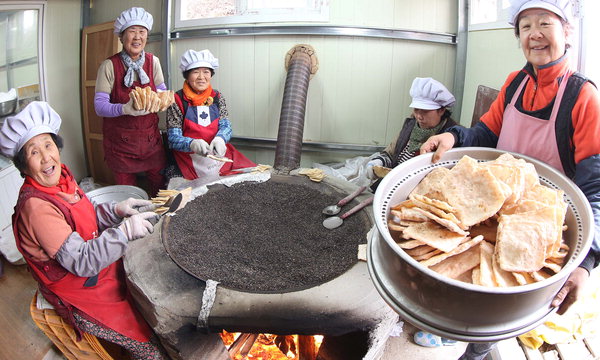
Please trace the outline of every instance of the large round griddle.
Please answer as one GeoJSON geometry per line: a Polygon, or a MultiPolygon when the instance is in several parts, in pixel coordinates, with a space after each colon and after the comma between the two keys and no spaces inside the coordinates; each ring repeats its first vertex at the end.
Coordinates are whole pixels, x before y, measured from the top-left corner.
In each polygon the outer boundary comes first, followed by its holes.
{"type": "MultiPolygon", "coordinates": [[[[303,290],[326,282],[344,273],[357,262],[357,248],[360,243],[366,243],[366,235],[371,225],[368,214],[362,211],[348,218],[340,228],[328,230],[321,225],[326,216],[321,213],[322,208],[336,202],[347,194],[327,184],[310,182],[306,177],[273,175],[269,181],[262,183],[247,182],[228,187],[220,185],[212,187],[208,192],[189,203],[175,215],[164,220],[161,235],[164,246],[171,259],[185,271],[198,279],[219,281],[220,285],[234,290],[259,293],[279,293],[303,290]]],[[[359,202],[353,201],[341,211],[346,211],[359,202]]]]}

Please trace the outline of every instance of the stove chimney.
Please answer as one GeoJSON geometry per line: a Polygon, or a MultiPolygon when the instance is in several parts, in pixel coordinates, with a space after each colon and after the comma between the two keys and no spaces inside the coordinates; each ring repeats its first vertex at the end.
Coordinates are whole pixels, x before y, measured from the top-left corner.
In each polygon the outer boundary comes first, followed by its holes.
{"type": "Polygon", "coordinates": [[[300,160],[302,148],[303,132],[307,93],[309,81],[316,72],[318,68],[318,60],[313,48],[309,45],[304,44],[300,44],[293,47],[286,55],[285,65],[287,73],[281,110],[274,165],[274,169],[280,173],[286,174],[300,166],[300,160]]]}

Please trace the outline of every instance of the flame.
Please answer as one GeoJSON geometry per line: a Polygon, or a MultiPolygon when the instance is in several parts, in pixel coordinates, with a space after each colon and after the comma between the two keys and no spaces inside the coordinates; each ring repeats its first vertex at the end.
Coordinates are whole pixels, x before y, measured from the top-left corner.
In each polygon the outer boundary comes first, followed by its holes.
{"type": "MultiPolygon", "coordinates": [[[[298,358],[298,335],[286,335],[260,334],[249,352],[245,357],[241,353],[231,354],[233,360],[241,360],[245,359],[260,360],[286,360],[298,358]]],[[[223,330],[221,337],[224,343],[228,348],[241,333],[230,333],[223,330]]],[[[319,335],[314,335],[315,343],[315,352],[316,354],[323,340],[323,336],[319,335]]]]}

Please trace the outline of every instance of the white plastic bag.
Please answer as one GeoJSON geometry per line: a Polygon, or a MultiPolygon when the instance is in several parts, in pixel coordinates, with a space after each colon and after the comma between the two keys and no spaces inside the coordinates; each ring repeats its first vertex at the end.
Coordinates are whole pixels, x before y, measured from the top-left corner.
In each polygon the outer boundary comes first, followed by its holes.
{"type": "Polygon", "coordinates": [[[367,176],[366,167],[367,163],[374,157],[380,153],[375,153],[368,157],[357,157],[346,159],[344,163],[337,163],[325,165],[317,163],[313,163],[313,167],[324,171],[326,175],[348,181],[358,186],[370,185],[371,181],[367,176]]]}

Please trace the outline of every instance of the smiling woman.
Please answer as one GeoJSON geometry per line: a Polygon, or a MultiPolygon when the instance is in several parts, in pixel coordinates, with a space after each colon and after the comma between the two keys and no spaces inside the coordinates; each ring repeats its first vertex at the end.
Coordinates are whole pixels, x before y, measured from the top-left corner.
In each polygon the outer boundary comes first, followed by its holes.
{"type": "Polygon", "coordinates": [[[57,142],[57,135],[45,133],[36,136],[29,140],[23,147],[26,160],[26,166],[23,172],[43,186],[52,187],[58,184],[61,172],[61,163],[59,149],[57,142]]]}
{"type": "Polygon", "coordinates": [[[7,118],[0,131],[0,153],[11,158],[25,179],[20,191],[12,223],[17,248],[22,253],[32,275],[38,283],[40,295],[51,304],[64,321],[74,327],[78,338],[85,332],[122,346],[129,350],[134,359],[161,358],[161,350],[150,340],[151,330],[130,302],[122,272],[121,258],[129,241],[143,237],[154,230],[151,221],[157,220],[158,215],[151,210],[155,208],[149,200],[128,199],[119,203],[108,202],[94,206],[78,185],[68,167],[60,162],[60,152],[63,144],[58,135],[62,118],[45,102],[32,102],[16,115],[7,118]]]}
{"type": "MultiPolygon", "coordinates": [[[[527,155],[553,167],[573,180],[586,196],[595,214],[600,214],[600,184],[596,181],[600,176],[600,145],[596,138],[600,130],[600,97],[596,88],[586,77],[575,71],[568,52],[574,14],[571,0],[512,0],[509,23],[513,25],[527,63],[524,68],[509,74],[497,98],[478,123],[471,128],[450,127],[446,133],[431,137],[421,146],[421,152],[436,151],[432,162],[438,162],[446,151],[454,146],[461,147],[477,146],[490,147],[527,155]]],[[[550,306],[558,308],[558,313],[563,314],[575,301],[581,292],[591,270],[600,263],[600,237],[596,235],[595,241],[585,259],[570,275],[562,289],[556,295],[550,306]]],[[[493,343],[469,344],[461,360],[482,359],[492,349],[493,343]]],[[[596,227],[600,226],[600,215],[595,215],[596,227]]]]}
{"type": "Polygon", "coordinates": [[[167,90],[164,80],[159,59],[153,55],[144,51],[149,33],[153,27],[153,16],[142,8],[134,7],[122,12],[114,24],[114,32],[119,35],[123,50],[103,61],[98,70],[95,91],[94,104],[97,115],[104,118],[102,124],[104,157],[107,165],[113,172],[116,182],[121,185],[136,185],[136,174],[144,172],[150,183],[149,193],[154,196],[164,185],[164,177],[161,173],[164,167],[166,159],[161,136],[158,126],[158,109],[153,108],[137,110],[134,106],[130,93],[137,87],[144,88],[149,87],[152,92],[167,90]]]}
{"type": "Polygon", "coordinates": [[[536,74],[538,68],[560,58],[568,47],[568,42],[571,30],[570,25],[564,20],[549,10],[535,8],[524,10],[519,16],[518,26],[515,26],[515,33],[519,38],[522,50],[528,62],[532,64],[536,74]]]}
{"type": "Polygon", "coordinates": [[[168,178],[182,176],[189,180],[200,178],[213,178],[229,174],[231,170],[256,166],[229,143],[232,133],[231,125],[224,97],[220,92],[212,88],[211,80],[219,66],[219,61],[208,49],[197,51],[189,49],[181,56],[180,67],[185,81],[182,89],[175,93],[175,101],[167,110],[167,130],[169,145],[173,152],[176,163],[168,167],[167,174],[168,178]],[[214,155],[232,160],[225,162],[210,157],[214,155]]]}

